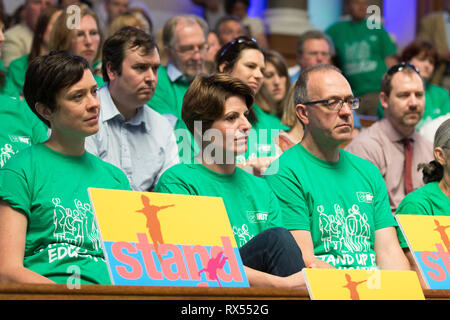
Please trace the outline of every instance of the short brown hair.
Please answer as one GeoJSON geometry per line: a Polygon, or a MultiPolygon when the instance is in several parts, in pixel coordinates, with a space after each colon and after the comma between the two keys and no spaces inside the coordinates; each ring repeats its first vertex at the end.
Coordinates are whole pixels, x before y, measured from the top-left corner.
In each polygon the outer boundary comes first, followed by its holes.
{"type": "Polygon", "coordinates": [[[247,108],[251,108],[254,98],[252,89],[242,81],[227,74],[219,73],[218,74],[208,75],[203,74],[196,76],[184,96],[182,107],[182,119],[185,123],[189,131],[194,135],[194,123],[201,120],[202,128],[202,135],[211,127],[213,122],[220,118],[223,114],[224,110],[225,101],[232,96],[239,96],[244,98],[247,108]]]}
{"type": "Polygon", "coordinates": [[[405,47],[402,52],[400,59],[404,62],[409,62],[415,57],[419,56],[424,55],[424,57],[432,60],[434,66],[438,60],[438,51],[434,48],[433,44],[427,41],[421,40],[416,40],[405,47]]]}

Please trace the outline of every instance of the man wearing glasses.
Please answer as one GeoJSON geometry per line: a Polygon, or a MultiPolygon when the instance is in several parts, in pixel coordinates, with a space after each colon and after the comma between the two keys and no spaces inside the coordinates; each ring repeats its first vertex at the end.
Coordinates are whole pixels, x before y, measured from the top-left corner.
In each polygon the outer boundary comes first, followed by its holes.
{"type": "Polygon", "coordinates": [[[408,270],[410,266],[398,243],[395,229],[396,223],[390,209],[386,186],[378,169],[368,161],[355,156],[340,148],[341,144],[351,138],[353,127],[352,110],[359,108],[359,99],[354,97],[350,85],[339,69],[331,65],[317,65],[303,70],[295,85],[294,101],[298,118],[306,126],[303,141],[282,154],[270,167],[278,168],[276,174],[264,176],[279,200],[285,225],[292,233],[301,249],[306,266],[324,268],[387,269],[408,270]]]}
{"type": "Polygon", "coordinates": [[[147,105],[167,118],[174,128],[177,137],[180,159],[184,159],[184,161],[191,161],[195,153],[195,144],[184,123],[181,118],[181,111],[183,98],[190,84],[197,75],[205,71],[205,63],[208,46],[207,45],[208,25],[201,17],[194,15],[186,14],[172,17],[165,22],[162,34],[165,55],[168,59],[167,66],[161,65],[158,71],[158,81],[154,95],[147,105]]]}
{"type": "Polygon", "coordinates": [[[432,143],[415,131],[415,127],[422,117],[425,103],[424,83],[416,67],[408,63],[401,63],[390,68],[382,78],[381,85],[380,101],[385,113],[385,117],[364,131],[347,146],[345,150],[370,161],[378,167],[386,183],[392,212],[394,213],[405,195],[423,185],[422,173],[417,170],[418,163],[427,163],[433,160],[432,143]]]}
{"type": "Polygon", "coordinates": [[[185,92],[196,75],[204,71],[204,66],[207,50],[207,40],[208,28],[206,22],[200,17],[193,15],[179,15],[169,19],[164,26],[162,35],[164,48],[164,52],[168,60],[167,66],[161,66],[158,71],[159,77],[157,86],[153,97],[148,103],[149,106],[158,112],[168,117],[172,124],[181,119],[181,112],[182,102],[185,92]]]}

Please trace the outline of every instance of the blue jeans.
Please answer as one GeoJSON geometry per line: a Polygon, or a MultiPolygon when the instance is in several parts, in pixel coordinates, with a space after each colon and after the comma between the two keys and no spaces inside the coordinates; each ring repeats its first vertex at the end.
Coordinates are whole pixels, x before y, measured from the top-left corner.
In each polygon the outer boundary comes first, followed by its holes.
{"type": "Polygon", "coordinates": [[[242,247],[239,250],[244,266],[274,275],[283,277],[288,276],[302,270],[305,266],[301,251],[291,233],[286,229],[279,227],[273,227],[263,231],[254,237],[242,247]]]}

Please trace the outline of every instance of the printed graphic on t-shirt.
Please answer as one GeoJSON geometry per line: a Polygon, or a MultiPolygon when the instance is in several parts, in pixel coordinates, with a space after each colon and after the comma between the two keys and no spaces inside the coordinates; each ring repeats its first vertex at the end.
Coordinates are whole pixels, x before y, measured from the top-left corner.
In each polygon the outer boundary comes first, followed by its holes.
{"type": "Polygon", "coordinates": [[[370,250],[370,245],[369,241],[370,237],[370,227],[367,216],[366,214],[360,212],[358,205],[354,204],[348,211],[348,215],[345,215],[344,211],[339,204],[335,204],[334,207],[335,213],[330,214],[326,214],[323,206],[321,205],[316,208],[319,213],[319,227],[322,235],[321,238],[324,244],[326,251],[335,250],[342,252],[362,252],[370,250]]]}
{"type": "Polygon", "coordinates": [[[15,154],[19,151],[18,150],[14,150],[13,145],[20,143],[26,144],[27,145],[31,145],[30,137],[22,136],[17,136],[9,135],[10,143],[6,143],[3,147],[0,148],[0,168],[4,166],[9,159],[15,154]]]}
{"type": "Polygon", "coordinates": [[[83,203],[77,199],[74,200],[74,208],[67,207],[67,208],[62,205],[60,198],[53,198],[52,201],[54,205],[54,214],[53,218],[54,228],[54,236],[57,242],[64,242],[98,251],[101,247],[101,242],[99,238],[99,232],[94,219],[92,209],[89,203],[83,203]]]}
{"type": "Polygon", "coordinates": [[[232,229],[233,233],[235,236],[237,235],[239,239],[239,247],[241,247],[254,237],[255,236],[251,234],[250,235],[248,226],[246,224],[242,224],[242,226],[240,227],[233,226],[232,229]]]}
{"type": "Polygon", "coordinates": [[[370,44],[363,40],[364,41],[354,42],[350,44],[345,44],[345,61],[349,61],[347,62],[344,67],[346,75],[352,75],[374,71],[377,67],[377,62],[370,59],[371,54],[370,51],[370,44]]]}

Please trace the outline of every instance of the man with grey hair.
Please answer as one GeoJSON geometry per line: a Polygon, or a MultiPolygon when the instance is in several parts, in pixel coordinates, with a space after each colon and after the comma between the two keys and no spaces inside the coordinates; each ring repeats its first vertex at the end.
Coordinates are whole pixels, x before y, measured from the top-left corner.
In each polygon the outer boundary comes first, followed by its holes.
{"type": "Polygon", "coordinates": [[[324,33],[319,30],[309,30],[300,35],[297,43],[296,56],[297,65],[289,68],[289,72],[291,83],[295,82],[300,74],[301,70],[319,64],[330,64],[331,58],[334,54],[334,46],[330,38],[324,33]]]}
{"type": "Polygon", "coordinates": [[[154,96],[148,103],[149,106],[161,114],[166,115],[174,125],[177,120],[181,120],[181,110],[183,97],[194,77],[203,71],[204,67],[207,50],[207,41],[208,27],[205,21],[201,17],[194,15],[187,14],[171,17],[165,24],[162,32],[163,48],[168,59],[167,66],[160,66],[158,71],[159,77],[154,96]]]}
{"type": "Polygon", "coordinates": [[[306,267],[332,268],[409,270],[409,263],[399,245],[395,231],[396,222],[391,212],[386,187],[378,168],[368,161],[353,155],[342,149],[340,145],[351,138],[353,127],[352,110],[359,108],[359,99],[354,97],[349,82],[335,66],[322,64],[314,66],[302,71],[295,85],[294,100],[297,116],[305,124],[305,133],[301,142],[283,153],[268,169],[273,166],[278,169],[275,174],[264,176],[279,200],[286,228],[290,230],[302,251],[306,267]]]}
{"type": "Polygon", "coordinates": [[[181,118],[181,113],[183,98],[190,84],[197,75],[203,72],[205,65],[205,61],[208,47],[207,45],[208,25],[201,17],[189,14],[174,16],[167,20],[163,28],[162,37],[165,53],[168,58],[167,66],[161,65],[158,70],[159,77],[155,92],[152,99],[146,104],[156,111],[165,116],[178,132],[183,131],[178,129],[184,129],[185,137],[184,134],[181,141],[190,141],[187,145],[178,143],[181,158],[185,152],[189,152],[188,158],[190,159],[193,154],[194,143],[190,134],[181,118]]]}

